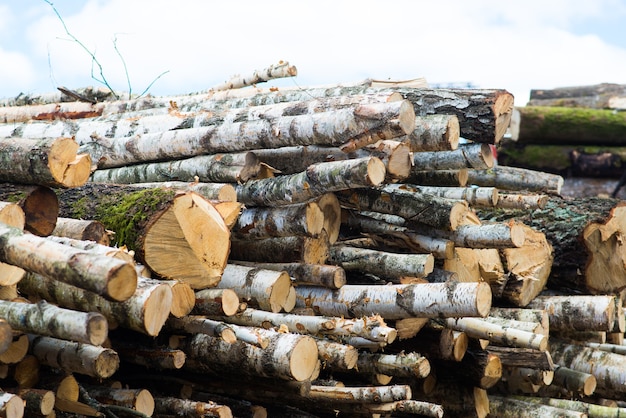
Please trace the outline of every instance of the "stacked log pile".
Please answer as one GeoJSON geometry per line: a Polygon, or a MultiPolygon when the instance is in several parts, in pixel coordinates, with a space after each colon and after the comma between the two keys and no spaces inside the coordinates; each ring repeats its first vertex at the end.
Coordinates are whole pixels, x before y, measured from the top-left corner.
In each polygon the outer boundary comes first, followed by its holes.
{"type": "Polygon", "coordinates": [[[625,168],[626,125],[624,101],[626,94],[626,86],[606,83],[597,85],[570,87],[547,90],[531,90],[530,99],[525,107],[516,107],[514,114],[510,140],[503,142],[499,155],[502,162],[511,165],[556,173],[564,176],[592,178],[619,179],[625,168]]]}
{"type": "Polygon", "coordinates": [[[29,106],[6,106],[0,142],[17,168],[1,170],[0,245],[2,280],[0,365],[4,365],[2,406],[5,416],[73,416],[237,417],[288,416],[608,416],[623,414],[625,352],[621,347],[626,326],[621,293],[626,287],[623,205],[614,199],[576,201],[558,197],[564,179],[557,175],[495,164],[491,146],[498,146],[509,124],[514,98],[505,90],[433,90],[425,87],[379,86],[369,81],[355,85],[275,91],[250,88],[176,97],[82,104],[88,113],[35,116],[29,106]],[[58,138],[63,138],[63,158],[52,158],[58,138]],[[32,157],[47,152],[43,163],[32,157]]]}

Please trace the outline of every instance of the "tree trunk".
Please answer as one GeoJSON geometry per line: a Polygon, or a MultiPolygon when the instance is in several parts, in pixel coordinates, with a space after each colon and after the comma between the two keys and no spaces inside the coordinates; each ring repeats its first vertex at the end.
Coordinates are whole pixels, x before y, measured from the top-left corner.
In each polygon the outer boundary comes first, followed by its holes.
{"type": "Polygon", "coordinates": [[[306,171],[291,175],[285,175],[274,178],[262,179],[245,183],[237,186],[238,201],[246,205],[255,206],[276,206],[289,204],[302,203],[331,192],[360,187],[378,186],[385,178],[385,167],[381,160],[372,156],[358,159],[314,164],[308,167],[306,171]]]}
{"type": "Polygon", "coordinates": [[[52,233],[52,235],[86,241],[94,241],[105,246],[110,244],[110,238],[105,227],[101,222],[92,220],[85,220],[59,217],[57,220],[56,225],[52,233]]]}
{"type": "Polygon", "coordinates": [[[548,311],[550,327],[552,331],[611,331],[614,325],[616,317],[615,297],[599,295],[594,296],[574,295],[566,296],[538,296],[531,301],[528,307],[534,309],[542,309],[548,311]]]}
{"type": "Polygon", "coordinates": [[[489,286],[485,283],[426,283],[420,284],[377,286],[355,285],[345,285],[340,289],[333,291],[324,288],[309,286],[296,286],[297,297],[297,307],[312,307],[321,315],[345,317],[357,317],[377,312],[385,319],[400,319],[413,316],[420,317],[432,317],[486,316],[491,306],[491,294],[489,286]]]}
{"type": "MultiPolygon", "coordinates": [[[[241,342],[228,344],[218,339],[202,334],[198,334],[192,337],[184,349],[189,359],[193,360],[190,365],[197,362],[196,366],[206,367],[220,373],[231,372],[236,375],[259,376],[274,377],[285,380],[305,381],[310,378],[318,362],[318,353],[316,343],[311,337],[289,333],[285,334],[273,333],[268,347],[263,349],[241,342]]],[[[198,372],[196,367],[193,371],[198,372]]]]}
{"type": "Polygon", "coordinates": [[[77,154],[78,146],[75,140],[71,138],[41,139],[35,140],[20,138],[5,138],[0,141],[0,168],[0,181],[55,187],[77,187],[86,183],[89,177],[91,168],[91,160],[88,154],[77,154]]]}
{"type": "Polygon", "coordinates": [[[341,266],[345,271],[358,271],[362,273],[367,273],[388,279],[395,283],[399,283],[399,279],[403,277],[416,277],[423,278],[429,274],[434,269],[434,257],[430,254],[405,254],[386,252],[352,247],[338,243],[330,247],[329,256],[329,263],[341,266]]]}
{"type": "Polygon", "coordinates": [[[56,194],[51,188],[44,186],[21,185],[12,183],[2,183],[0,186],[0,201],[11,202],[16,202],[23,210],[25,217],[24,230],[40,236],[47,236],[51,234],[55,227],[59,212],[59,202],[56,194]]]}
{"type": "Polygon", "coordinates": [[[58,194],[62,202],[61,212],[62,216],[74,218],[86,218],[98,220],[115,233],[114,244],[134,250],[138,261],[145,265],[159,277],[182,280],[197,289],[214,286],[219,279],[226,264],[230,245],[230,232],[221,216],[211,203],[196,193],[192,192],[177,194],[172,190],[135,188],[130,186],[114,185],[102,185],[90,183],[82,188],[71,189],[58,194]],[[210,236],[211,240],[203,239],[210,236]]]}
{"type": "Polygon", "coordinates": [[[622,218],[626,210],[626,206],[614,199],[562,199],[553,197],[542,211],[501,211],[497,216],[494,212],[480,211],[479,216],[499,221],[513,218],[528,225],[538,231],[543,231],[554,249],[554,258],[548,287],[558,289],[572,289],[586,293],[599,294],[612,294],[626,288],[626,265],[622,260],[626,259],[626,247],[622,244],[621,237],[624,233],[622,218]]]}
{"type": "Polygon", "coordinates": [[[186,181],[190,182],[196,180],[203,182],[217,182],[232,183],[245,182],[258,176],[261,171],[261,165],[257,157],[251,152],[243,152],[239,153],[202,155],[184,159],[162,162],[145,163],[122,167],[96,170],[91,176],[90,181],[98,183],[121,184],[168,181],[186,181]]]}
{"type": "Polygon", "coordinates": [[[337,197],[343,205],[354,210],[369,211],[398,215],[409,221],[422,223],[437,228],[455,230],[463,221],[468,210],[467,202],[454,201],[408,190],[403,190],[399,188],[384,188],[355,189],[337,193],[337,197]]]}
{"type": "Polygon", "coordinates": [[[183,418],[203,418],[207,417],[228,418],[233,418],[232,409],[227,406],[209,402],[195,401],[187,399],[182,399],[170,397],[154,397],[155,407],[154,412],[159,416],[175,416],[183,418]]]}
{"type": "Polygon", "coordinates": [[[224,270],[222,277],[217,287],[223,289],[232,289],[237,293],[238,297],[261,308],[261,309],[273,312],[280,312],[284,307],[291,285],[291,281],[289,275],[282,271],[275,271],[243,266],[232,264],[228,264],[224,270]]]}
{"type": "Polygon", "coordinates": [[[346,284],[346,275],[344,269],[338,266],[325,264],[321,264],[299,263],[295,262],[291,263],[273,263],[257,262],[233,261],[234,264],[240,264],[249,267],[257,267],[262,269],[278,271],[285,271],[292,279],[294,285],[314,285],[326,287],[330,289],[338,289],[346,284]]]}
{"type": "Polygon", "coordinates": [[[564,182],[563,177],[553,174],[521,168],[504,166],[496,166],[486,170],[478,170],[470,169],[467,171],[468,177],[467,184],[485,187],[495,187],[501,190],[533,192],[542,192],[559,195],[564,182]]]}
{"type": "Polygon", "coordinates": [[[3,248],[0,252],[0,259],[4,262],[18,266],[30,271],[38,273],[85,289],[114,301],[123,301],[129,298],[136,289],[137,275],[134,266],[127,262],[109,257],[92,254],[30,234],[25,234],[19,229],[0,224],[0,241],[3,248]]]}
{"type": "Polygon", "coordinates": [[[169,286],[156,281],[142,280],[138,283],[136,292],[127,300],[123,302],[110,302],[103,298],[90,292],[38,275],[30,273],[19,283],[21,292],[32,297],[37,297],[51,302],[63,307],[88,312],[99,312],[107,318],[110,328],[114,328],[115,324],[152,336],[158,335],[171,310],[172,294],[169,286]]]}
{"type": "Polygon", "coordinates": [[[86,313],[60,308],[54,305],[41,301],[36,304],[31,304],[19,302],[0,301],[0,317],[4,318],[14,330],[68,340],[81,342],[94,345],[102,345],[108,336],[108,325],[105,317],[100,314],[92,312],[86,313]]]}
{"type": "Polygon", "coordinates": [[[110,377],[116,372],[119,366],[119,358],[116,352],[111,349],[57,339],[49,337],[37,336],[32,335],[31,338],[31,351],[41,363],[53,367],[62,369],[69,372],[81,374],[103,379],[110,377]]]}
{"type": "Polygon", "coordinates": [[[608,83],[603,83],[595,85],[562,87],[551,89],[532,89],[530,92],[530,99],[527,106],[550,106],[582,108],[593,108],[597,109],[610,108],[610,99],[626,95],[626,85],[608,83]]]}
{"type": "Polygon", "coordinates": [[[610,110],[556,107],[529,106],[516,108],[520,115],[519,133],[512,139],[521,143],[566,144],[624,145],[626,140],[623,133],[626,126],[626,117],[623,113],[610,110]]]}
{"type": "Polygon", "coordinates": [[[252,75],[244,76],[240,76],[238,75],[231,78],[224,83],[211,88],[210,91],[219,91],[232,89],[236,89],[248,86],[253,86],[259,83],[279,78],[292,77],[297,75],[297,70],[295,66],[292,66],[287,62],[280,60],[277,65],[272,65],[269,67],[262,70],[255,70],[252,75]]]}

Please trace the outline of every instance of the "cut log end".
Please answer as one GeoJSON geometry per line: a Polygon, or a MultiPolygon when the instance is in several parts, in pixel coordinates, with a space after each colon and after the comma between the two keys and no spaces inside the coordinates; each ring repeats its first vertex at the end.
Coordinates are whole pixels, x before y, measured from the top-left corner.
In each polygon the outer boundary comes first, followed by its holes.
{"type": "Polygon", "coordinates": [[[114,276],[110,278],[107,284],[107,295],[112,299],[119,302],[123,302],[132,296],[136,290],[137,286],[137,272],[134,266],[130,263],[120,264],[120,267],[114,271],[114,276]]]}
{"type": "Polygon", "coordinates": [[[189,284],[179,281],[175,281],[170,284],[172,290],[173,298],[171,313],[175,318],[180,318],[190,313],[195,305],[195,293],[189,284]]]}
{"type": "Polygon", "coordinates": [[[306,336],[298,340],[291,351],[289,364],[291,375],[298,381],[304,381],[310,378],[317,367],[318,361],[318,350],[316,342],[313,338],[306,336]]]}
{"type": "Polygon", "coordinates": [[[492,295],[491,288],[488,283],[482,282],[478,284],[476,291],[476,310],[480,317],[487,317],[491,308],[492,300],[492,295]]]}
{"type": "Polygon", "coordinates": [[[94,373],[96,377],[103,379],[110,377],[118,370],[120,361],[117,353],[114,350],[106,349],[105,348],[95,360],[94,365],[94,373]]]}
{"type": "Polygon", "coordinates": [[[307,230],[311,236],[316,236],[320,234],[324,227],[324,214],[321,208],[314,202],[310,202],[312,203],[307,204],[305,217],[307,230]]]}
{"type": "Polygon", "coordinates": [[[498,95],[494,104],[494,114],[496,118],[496,125],[494,143],[497,144],[501,140],[510,124],[514,105],[514,96],[507,92],[502,94],[498,95]]]}
{"type": "Polygon", "coordinates": [[[523,246],[525,242],[526,238],[525,232],[526,228],[520,224],[512,224],[510,227],[511,242],[512,242],[514,246],[519,248],[523,246]]]}
{"type": "Polygon", "coordinates": [[[327,234],[329,243],[332,244],[336,242],[339,236],[341,221],[341,207],[338,199],[334,193],[326,193],[317,200],[317,204],[322,211],[324,216],[324,227],[323,227],[327,234]]]}
{"type": "Polygon", "coordinates": [[[414,108],[412,103],[408,100],[404,100],[400,107],[398,120],[397,121],[397,125],[404,134],[407,135],[411,133],[415,128],[416,120],[416,116],[414,108]]]}
{"type": "Polygon", "coordinates": [[[467,215],[469,211],[468,204],[462,201],[459,201],[454,204],[450,210],[450,229],[455,230],[461,225],[466,224],[467,215]]]}
{"type": "Polygon", "coordinates": [[[291,277],[284,271],[279,273],[279,277],[274,283],[272,287],[270,296],[269,301],[272,312],[280,312],[287,303],[291,287],[291,277]]]}
{"type": "Polygon", "coordinates": [[[460,126],[459,121],[457,116],[447,118],[447,127],[443,136],[444,142],[449,144],[449,150],[454,150],[458,149],[460,136],[460,126]]]}
{"type": "Polygon", "coordinates": [[[373,157],[369,159],[367,166],[367,178],[371,185],[375,186],[380,185],[384,181],[386,173],[386,168],[383,162],[379,158],[373,157]]]}
{"type": "Polygon", "coordinates": [[[24,403],[22,399],[18,396],[14,394],[6,392],[0,395],[0,403],[2,410],[2,416],[7,417],[11,417],[20,418],[24,416],[24,403]]]}
{"type": "Polygon", "coordinates": [[[155,403],[154,398],[150,392],[145,389],[141,389],[137,395],[135,401],[134,409],[148,416],[152,416],[154,412],[155,407],[155,403]]]}
{"type": "Polygon", "coordinates": [[[89,338],[89,343],[93,345],[98,346],[102,345],[106,341],[108,334],[108,323],[105,317],[100,314],[94,313],[89,316],[88,321],[87,327],[89,338]]]}
{"type": "Polygon", "coordinates": [[[144,319],[143,319],[145,331],[151,336],[157,336],[165,323],[171,311],[172,297],[172,292],[169,286],[165,284],[156,287],[150,294],[144,303],[144,319]]]}
{"type": "Polygon", "coordinates": [[[495,159],[490,145],[482,143],[480,149],[480,155],[481,159],[487,167],[487,168],[491,168],[493,167],[495,163],[495,159]]]}

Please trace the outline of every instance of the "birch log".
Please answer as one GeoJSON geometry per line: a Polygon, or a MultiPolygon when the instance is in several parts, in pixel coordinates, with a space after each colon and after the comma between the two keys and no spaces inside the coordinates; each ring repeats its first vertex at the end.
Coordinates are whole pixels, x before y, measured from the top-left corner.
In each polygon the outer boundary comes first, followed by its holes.
{"type": "Polygon", "coordinates": [[[297,75],[297,68],[291,65],[287,62],[281,60],[276,64],[262,70],[255,70],[250,76],[234,76],[224,83],[211,88],[212,91],[219,91],[231,89],[236,89],[248,86],[252,86],[261,82],[265,82],[270,80],[279,78],[292,77],[297,75]]]}
{"type": "Polygon", "coordinates": [[[459,120],[456,115],[433,114],[431,115],[417,116],[415,130],[402,139],[410,145],[411,152],[422,152],[449,151],[457,149],[459,144],[460,131],[459,120]]]}
{"type": "Polygon", "coordinates": [[[470,169],[467,171],[468,177],[467,184],[488,187],[495,187],[501,190],[536,192],[541,192],[553,194],[560,194],[564,181],[563,177],[553,174],[516,167],[502,166],[498,166],[485,170],[478,170],[470,169]]]}
{"type": "Polygon", "coordinates": [[[291,205],[287,205],[275,208],[266,208],[260,207],[244,208],[232,230],[232,235],[233,239],[257,239],[273,237],[282,237],[298,235],[313,237],[318,237],[324,226],[324,214],[318,204],[313,202],[291,205]]]}
{"type": "Polygon", "coordinates": [[[52,235],[71,238],[79,240],[89,241],[93,241],[99,244],[105,245],[109,245],[110,239],[105,227],[102,223],[98,221],[58,217],[52,235]]]}
{"type": "Polygon", "coordinates": [[[99,296],[67,284],[49,279],[39,275],[29,273],[20,283],[20,290],[31,297],[37,297],[54,303],[62,307],[88,312],[98,312],[106,317],[110,327],[114,327],[116,324],[139,332],[153,336],[157,335],[165,322],[171,310],[172,297],[171,288],[167,285],[153,281],[143,280],[138,283],[136,292],[130,298],[123,302],[110,302],[99,296]]]}
{"type": "Polygon", "coordinates": [[[108,325],[105,317],[98,313],[92,312],[86,313],[60,308],[54,305],[41,301],[35,304],[31,304],[18,302],[0,301],[0,317],[4,318],[14,330],[73,341],[81,342],[93,345],[102,345],[107,338],[108,330],[108,325]]]}
{"type": "Polygon", "coordinates": [[[402,378],[424,378],[430,374],[431,370],[431,365],[428,359],[420,354],[413,352],[397,354],[389,354],[371,353],[360,351],[358,357],[357,368],[359,373],[368,374],[382,374],[402,378]]]}
{"type": "Polygon", "coordinates": [[[89,178],[91,167],[91,160],[88,154],[77,154],[78,145],[74,139],[66,138],[30,140],[21,138],[5,138],[0,141],[0,168],[0,181],[4,181],[54,187],[75,187],[83,185],[89,178]]]}
{"type": "Polygon", "coordinates": [[[7,392],[0,392],[0,415],[7,418],[22,418],[24,415],[24,401],[22,398],[15,394],[7,392]]]}
{"type": "Polygon", "coordinates": [[[244,204],[254,206],[275,206],[305,202],[327,193],[351,188],[377,186],[385,179],[385,167],[380,159],[373,157],[367,157],[358,159],[314,164],[310,166],[304,171],[297,174],[280,176],[275,178],[262,179],[245,183],[236,187],[238,200],[244,204]]]}
{"type": "Polygon", "coordinates": [[[555,367],[553,385],[561,387],[574,394],[581,394],[585,396],[591,396],[595,391],[597,384],[597,379],[591,374],[561,366],[555,367]]]}
{"type": "Polygon", "coordinates": [[[261,165],[256,156],[250,152],[243,152],[239,153],[232,153],[205,155],[201,155],[189,158],[163,162],[144,163],[114,168],[96,170],[90,177],[90,181],[98,183],[121,184],[167,181],[193,181],[195,177],[202,182],[232,183],[243,182],[258,176],[261,171],[261,165]]]}
{"type": "Polygon", "coordinates": [[[395,253],[352,247],[338,243],[330,247],[329,256],[329,263],[341,266],[345,271],[357,271],[369,273],[392,280],[392,282],[398,282],[401,277],[414,277],[423,278],[433,271],[434,265],[434,257],[430,254],[405,254],[395,253]]]}
{"type": "Polygon", "coordinates": [[[326,231],[322,230],[320,234],[317,238],[313,238],[305,236],[295,236],[277,237],[252,240],[231,240],[230,257],[235,260],[255,261],[281,263],[296,262],[311,264],[324,264],[328,261],[330,243],[326,231]]]}
{"type": "MultiPolygon", "coordinates": [[[[0,223],[17,229],[22,231],[25,227],[25,213],[18,204],[8,202],[0,201],[0,223]]],[[[10,263],[0,262],[0,285],[9,288],[21,280],[25,273],[26,273],[24,269],[10,263]]]]}
{"type": "Polygon", "coordinates": [[[407,183],[418,184],[426,186],[463,187],[468,186],[468,169],[464,168],[451,170],[413,170],[409,176],[405,180],[407,183]]]}
{"type": "Polygon", "coordinates": [[[124,261],[104,256],[95,255],[60,244],[48,240],[31,234],[25,234],[19,229],[0,224],[0,241],[2,248],[0,252],[0,259],[4,262],[18,266],[30,271],[60,280],[72,285],[78,286],[115,301],[123,301],[129,298],[135,290],[137,283],[137,275],[133,265],[124,261]]]}
{"type": "Polygon", "coordinates": [[[214,286],[219,279],[226,263],[230,245],[230,232],[220,214],[210,202],[194,192],[186,192],[178,194],[174,190],[137,188],[121,185],[106,185],[90,183],[81,188],[70,189],[58,195],[62,202],[61,213],[64,217],[97,219],[110,230],[115,232],[113,244],[133,250],[138,261],[161,278],[179,279],[198,289],[214,286]],[[211,240],[203,239],[210,236],[211,240]]]}
{"type": "Polygon", "coordinates": [[[33,414],[36,416],[47,416],[54,412],[55,397],[54,392],[46,390],[40,389],[25,388],[17,391],[17,396],[24,400],[24,411],[28,414],[33,414]]]}
{"type": "Polygon", "coordinates": [[[385,319],[400,319],[412,316],[421,317],[433,317],[486,316],[491,306],[491,294],[489,286],[485,283],[426,283],[422,284],[378,286],[354,285],[345,285],[340,289],[333,291],[323,288],[311,286],[296,286],[297,298],[296,307],[311,307],[321,315],[345,317],[356,317],[374,314],[379,314],[385,319]]]}
{"type": "Polygon", "coordinates": [[[551,330],[558,331],[611,331],[615,322],[616,316],[615,297],[598,295],[592,296],[579,295],[559,296],[540,296],[533,299],[527,306],[529,308],[547,310],[549,317],[549,321],[551,330]]]}
{"type": "Polygon", "coordinates": [[[223,274],[220,281],[216,286],[221,289],[232,289],[237,293],[238,297],[260,307],[261,309],[273,312],[278,312],[283,309],[286,302],[291,284],[290,277],[284,271],[275,271],[237,265],[232,264],[228,264],[224,270],[223,274]]]}
{"type": "Polygon", "coordinates": [[[236,201],[236,192],[232,184],[226,183],[207,183],[192,181],[194,182],[174,181],[162,181],[164,182],[141,183],[137,183],[131,184],[132,187],[153,188],[169,188],[177,190],[192,191],[197,193],[208,200],[215,200],[224,202],[229,201],[236,201]]]}
{"type": "Polygon", "coordinates": [[[232,418],[233,416],[230,406],[217,404],[213,402],[194,401],[189,399],[182,399],[171,397],[155,397],[155,413],[159,416],[178,416],[184,418],[202,418],[207,417],[232,418]]]}
{"type": "Polygon", "coordinates": [[[496,416],[513,416],[521,418],[561,417],[566,418],[584,418],[587,416],[585,413],[572,411],[547,405],[542,405],[494,395],[489,395],[490,413],[496,416]]]}
{"type": "Polygon", "coordinates": [[[113,375],[119,367],[119,358],[116,352],[111,349],[57,339],[49,337],[31,335],[31,350],[34,356],[43,364],[71,372],[104,379],[113,375]]]}
{"type": "Polygon", "coordinates": [[[184,349],[189,359],[199,362],[200,367],[206,367],[220,373],[231,372],[236,375],[275,377],[284,380],[304,381],[310,378],[314,371],[318,361],[318,350],[315,342],[311,337],[289,333],[285,334],[273,333],[268,347],[263,349],[241,342],[236,342],[231,345],[213,337],[202,334],[198,334],[192,337],[184,349]]]}
{"type": "Polygon", "coordinates": [[[234,260],[233,264],[239,264],[250,267],[257,267],[263,269],[287,272],[292,279],[294,285],[317,285],[326,287],[330,289],[338,289],[346,284],[346,275],[344,269],[338,266],[328,264],[292,263],[278,263],[250,262],[234,260]]]}
{"type": "Polygon", "coordinates": [[[14,202],[22,208],[25,216],[25,220],[24,229],[36,235],[43,236],[47,236],[51,234],[55,227],[59,211],[59,202],[56,194],[51,188],[44,186],[21,185],[13,183],[2,183],[0,186],[0,201],[9,202],[14,202]]]}
{"type": "Polygon", "coordinates": [[[488,144],[465,144],[455,150],[449,151],[425,152],[417,152],[413,154],[413,169],[417,171],[426,170],[445,170],[465,168],[482,169],[487,169],[493,167],[494,163],[494,157],[491,149],[488,144]]]}
{"type": "Polygon", "coordinates": [[[219,316],[224,315],[228,316],[233,315],[238,311],[240,302],[239,297],[234,290],[226,288],[210,288],[197,291],[195,294],[195,303],[191,313],[198,315],[208,315],[219,316]]]}
{"type": "Polygon", "coordinates": [[[409,221],[417,222],[443,229],[455,230],[463,221],[468,211],[467,202],[453,201],[426,194],[416,193],[408,190],[377,188],[362,189],[354,189],[336,193],[342,205],[349,208],[362,211],[370,211],[398,215],[409,221]]]}

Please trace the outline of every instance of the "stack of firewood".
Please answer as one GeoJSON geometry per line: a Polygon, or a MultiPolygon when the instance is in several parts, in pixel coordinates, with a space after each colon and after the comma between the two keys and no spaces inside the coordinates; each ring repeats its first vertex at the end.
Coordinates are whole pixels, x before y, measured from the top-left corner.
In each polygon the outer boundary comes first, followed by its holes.
{"type": "MultiPolygon", "coordinates": [[[[65,102],[0,107],[2,117],[0,210],[1,326],[0,366],[4,365],[1,406],[4,416],[62,416],[320,416],[619,416],[625,387],[623,336],[626,327],[621,292],[626,286],[621,205],[617,200],[571,200],[558,197],[564,179],[558,175],[497,165],[492,152],[507,131],[514,98],[505,90],[437,90],[419,84],[385,85],[371,80],[351,85],[318,88],[225,90],[178,97],[151,97],[127,101],[65,102]]],[[[84,91],[73,95],[88,101],[84,91]]]]}

